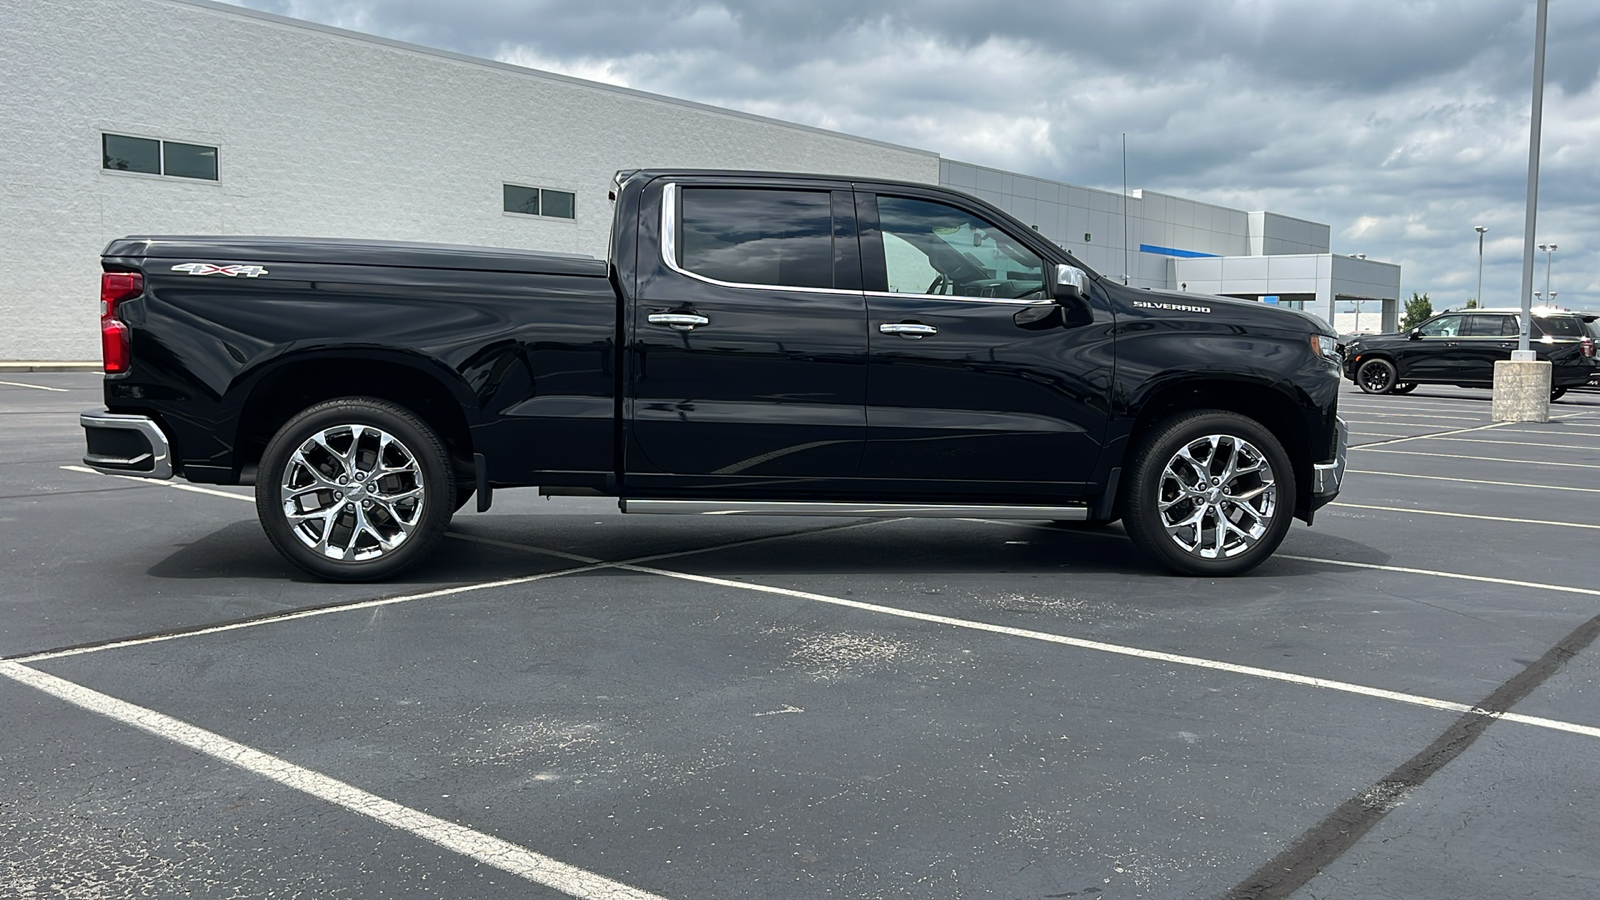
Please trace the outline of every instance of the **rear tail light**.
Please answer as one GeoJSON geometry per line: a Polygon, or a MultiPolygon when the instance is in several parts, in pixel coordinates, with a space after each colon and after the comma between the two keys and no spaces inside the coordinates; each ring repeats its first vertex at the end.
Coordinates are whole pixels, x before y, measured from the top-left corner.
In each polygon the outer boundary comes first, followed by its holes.
{"type": "Polygon", "coordinates": [[[117,318],[118,303],[137,297],[143,292],[143,275],[136,272],[103,272],[102,276],[100,317],[104,373],[117,374],[128,371],[131,361],[131,335],[127,325],[117,318]]]}
{"type": "Polygon", "coordinates": [[[1580,340],[1580,351],[1583,357],[1590,358],[1595,357],[1595,343],[1592,337],[1585,337],[1580,340]]]}

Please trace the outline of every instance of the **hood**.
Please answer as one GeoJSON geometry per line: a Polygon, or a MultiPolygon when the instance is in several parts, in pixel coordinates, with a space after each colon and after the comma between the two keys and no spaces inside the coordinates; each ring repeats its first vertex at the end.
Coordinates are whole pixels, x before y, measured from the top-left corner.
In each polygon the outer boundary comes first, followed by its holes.
{"type": "Polygon", "coordinates": [[[1271,304],[1220,296],[1128,287],[1110,282],[1102,282],[1108,285],[1122,302],[1157,315],[1165,309],[1181,314],[1187,308],[1200,307],[1224,314],[1231,318],[1242,317],[1259,322],[1262,326],[1290,330],[1300,330],[1336,337],[1336,331],[1322,318],[1312,313],[1271,304]],[[1155,306],[1140,306],[1141,302],[1155,306]]]}

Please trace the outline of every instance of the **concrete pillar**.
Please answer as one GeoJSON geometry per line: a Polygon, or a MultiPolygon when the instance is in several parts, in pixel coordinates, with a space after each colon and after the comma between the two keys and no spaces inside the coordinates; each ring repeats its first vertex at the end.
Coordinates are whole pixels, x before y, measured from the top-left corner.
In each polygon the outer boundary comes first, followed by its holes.
{"type": "Polygon", "coordinates": [[[1496,360],[1494,367],[1492,422],[1548,422],[1552,379],[1552,363],[1535,359],[1496,360]]]}
{"type": "Polygon", "coordinates": [[[1335,300],[1332,289],[1331,265],[1330,272],[1326,277],[1318,277],[1315,300],[1312,312],[1322,317],[1332,326],[1335,321],[1335,300]]]}

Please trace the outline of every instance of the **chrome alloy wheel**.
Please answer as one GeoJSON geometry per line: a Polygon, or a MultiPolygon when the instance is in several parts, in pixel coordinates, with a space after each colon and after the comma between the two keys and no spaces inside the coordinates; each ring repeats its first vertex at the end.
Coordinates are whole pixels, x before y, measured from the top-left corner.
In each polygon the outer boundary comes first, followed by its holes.
{"type": "Polygon", "coordinates": [[[1171,540],[1184,552],[1202,559],[1229,558],[1250,550],[1267,534],[1277,510],[1277,488],[1272,468],[1264,454],[1250,442],[1229,434],[1212,434],[1196,438],[1178,449],[1165,465],[1159,481],[1158,509],[1161,523],[1171,540]]]}
{"type": "Polygon", "coordinates": [[[424,484],[421,467],[410,449],[388,432],[369,425],[350,424],[328,427],[310,436],[290,455],[279,490],[283,512],[295,537],[313,551],[334,560],[361,561],[377,559],[399,548],[418,526],[424,508],[424,484]]]}

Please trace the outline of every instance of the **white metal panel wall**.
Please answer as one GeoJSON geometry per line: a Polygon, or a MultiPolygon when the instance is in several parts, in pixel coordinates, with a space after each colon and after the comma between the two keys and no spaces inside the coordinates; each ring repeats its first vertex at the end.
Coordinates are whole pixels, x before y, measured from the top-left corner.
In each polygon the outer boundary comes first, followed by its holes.
{"type": "Polygon", "coordinates": [[[615,169],[649,166],[725,167],[854,174],[936,183],[940,168],[935,154],[396,44],[226,7],[169,0],[56,0],[8,4],[0,28],[5,89],[0,92],[0,150],[8,175],[0,184],[0,229],[9,245],[0,259],[0,359],[95,359],[99,352],[96,334],[98,254],[110,239],[130,233],[290,234],[455,242],[603,255],[611,215],[605,192],[615,169]],[[102,172],[100,132],[106,131],[219,146],[220,180],[215,183],[102,172]],[[577,194],[576,221],[511,216],[501,212],[504,181],[557,188],[577,194]]]}

